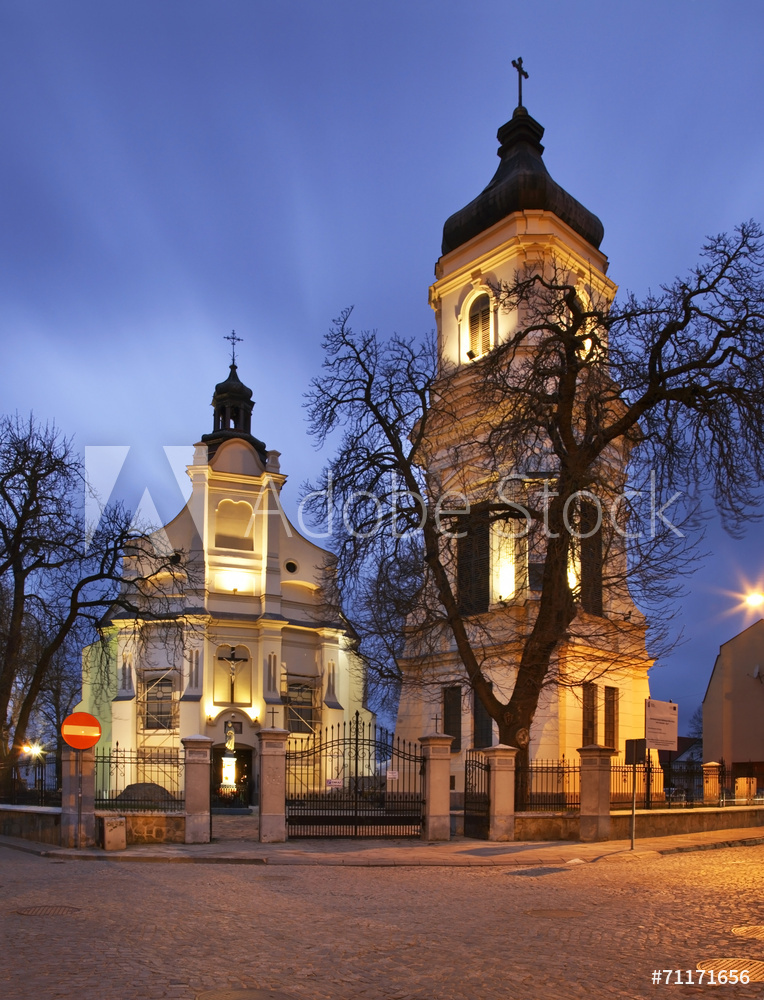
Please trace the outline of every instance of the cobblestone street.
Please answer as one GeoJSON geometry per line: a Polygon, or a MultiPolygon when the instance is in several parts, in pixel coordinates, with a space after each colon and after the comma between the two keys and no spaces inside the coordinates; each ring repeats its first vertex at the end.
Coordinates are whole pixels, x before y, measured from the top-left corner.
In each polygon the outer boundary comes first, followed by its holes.
{"type": "Polygon", "coordinates": [[[2,970],[0,992],[4,1000],[48,1000],[54,998],[113,1000],[190,1000],[208,990],[268,988],[301,1000],[405,1000],[506,1000],[536,998],[705,996],[716,989],[733,998],[763,997],[764,982],[732,986],[652,985],[653,970],[694,970],[698,961],[735,957],[737,970],[764,959],[764,938],[732,934],[734,928],[764,925],[763,846],[690,853],[527,868],[344,868],[339,866],[125,863],[49,859],[0,848],[2,970]],[[34,913],[35,907],[77,908],[69,912],[34,913]]]}

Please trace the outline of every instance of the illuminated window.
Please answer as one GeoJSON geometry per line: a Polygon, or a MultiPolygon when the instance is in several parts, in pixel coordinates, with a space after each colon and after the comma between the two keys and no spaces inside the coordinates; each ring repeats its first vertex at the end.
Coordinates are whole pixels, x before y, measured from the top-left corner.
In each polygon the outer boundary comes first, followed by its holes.
{"type": "Polygon", "coordinates": [[[234,501],[226,499],[221,501],[217,509],[216,518],[215,547],[243,550],[253,550],[253,508],[245,501],[234,501]]]}
{"type": "Polygon", "coordinates": [[[469,356],[473,358],[488,352],[491,347],[491,340],[490,327],[491,313],[489,296],[484,294],[475,299],[470,308],[469,315],[469,356]]]}
{"type": "Polygon", "coordinates": [[[516,592],[515,561],[515,540],[512,522],[496,521],[490,525],[491,555],[491,602],[507,601],[513,598],[516,592]]]}

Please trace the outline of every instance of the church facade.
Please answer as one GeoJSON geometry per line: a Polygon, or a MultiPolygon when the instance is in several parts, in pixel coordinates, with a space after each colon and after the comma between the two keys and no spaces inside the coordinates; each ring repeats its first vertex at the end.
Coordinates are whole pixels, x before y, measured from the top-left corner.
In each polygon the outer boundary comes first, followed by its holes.
{"type": "Polygon", "coordinates": [[[285,481],[277,451],[269,450],[251,433],[252,393],[240,380],[234,362],[226,379],[214,388],[214,427],[195,447],[193,462],[188,468],[193,493],[179,515],[152,536],[159,547],[182,554],[182,573],[166,586],[176,588],[171,597],[174,613],[154,623],[120,612],[108,622],[106,663],[100,644],[84,650],[82,708],[100,718],[104,734],[98,749],[133,750],[149,759],[155,750],[179,748],[182,737],[201,734],[212,738],[215,776],[221,778],[224,751],[236,754],[239,791],[251,800],[256,772],[257,734],[262,727],[282,727],[298,738],[308,738],[315,730],[351,719],[358,710],[366,720],[364,673],[340,624],[320,619],[320,575],[327,553],[297,531],[286,516],[279,500],[285,481]]]}
{"type": "MultiPolygon", "coordinates": [[[[492,181],[479,196],[447,220],[429,299],[436,317],[440,357],[455,374],[456,396],[462,409],[453,427],[467,439],[474,399],[469,389],[470,367],[518,329],[518,312],[502,307],[498,290],[530,267],[543,271],[553,267],[582,289],[580,293],[611,303],[617,288],[607,275],[607,257],[598,249],[604,233],[601,221],[553,181],[543,161],[542,128],[521,105],[498,133],[500,164],[492,181]]],[[[578,575],[579,618],[592,626],[577,629],[577,638],[559,645],[552,657],[555,681],[542,688],[532,727],[526,738],[531,760],[577,759],[577,747],[594,744],[612,746],[623,759],[625,739],[644,737],[644,701],[649,695],[648,670],[652,663],[645,649],[645,620],[623,584],[620,588],[603,588],[602,554],[586,556],[584,541],[577,566],[568,571],[578,575]]],[[[457,541],[451,582],[460,602],[469,585],[471,622],[484,674],[505,704],[512,692],[523,639],[532,626],[540,594],[544,557],[525,538],[507,536],[487,522],[481,545],[457,541]]],[[[426,666],[416,652],[406,652],[400,661],[403,683],[396,730],[407,739],[435,728],[452,736],[452,788],[463,788],[464,751],[496,744],[499,730],[471,689],[454,646],[428,655],[426,666]]],[[[447,430],[431,448],[429,469],[456,494],[475,502],[485,483],[480,447],[449,440],[447,430]]],[[[518,500],[540,484],[519,472],[518,500]]],[[[614,460],[614,479],[623,482],[625,460],[622,454],[614,460]]],[[[607,557],[616,560],[625,581],[627,556],[623,550],[607,557]]]]}

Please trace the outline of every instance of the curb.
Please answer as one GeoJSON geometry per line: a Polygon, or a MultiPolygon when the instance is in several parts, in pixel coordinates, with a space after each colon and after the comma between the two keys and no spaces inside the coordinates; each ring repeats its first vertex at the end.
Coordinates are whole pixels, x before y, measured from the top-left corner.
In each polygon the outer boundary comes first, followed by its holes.
{"type": "MultiPolygon", "coordinates": [[[[471,859],[455,856],[439,858],[391,858],[364,860],[356,854],[350,859],[342,855],[305,857],[198,855],[141,855],[119,852],[107,852],[95,853],[77,852],[0,835],[0,846],[40,857],[65,861],[79,861],[129,863],[179,864],[268,865],[272,867],[359,867],[370,868],[437,867],[460,868],[501,868],[549,866],[551,859],[535,857],[522,859],[516,856],[510,861],[471,859]]],[[[706,843],[687,844],[662,848],[652,848],[606,852],[588,859],[577,859],[578,863],[592,864],[603,863],[635,863],[672,855],[730,848],[764,845],[764,836],[706,843]]],[[[564,868],[570,863],[555,859],[554,864],[564,868]]]]}

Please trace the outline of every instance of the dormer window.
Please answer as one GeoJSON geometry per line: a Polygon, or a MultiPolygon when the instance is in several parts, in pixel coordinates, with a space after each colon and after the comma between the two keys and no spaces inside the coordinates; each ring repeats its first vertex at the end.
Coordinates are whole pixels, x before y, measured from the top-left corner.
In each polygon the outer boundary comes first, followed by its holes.
{"type": "Polygon", "coordinates": [[[491,316],[490,299],[486,293],[477,297],[472,304],[469,311],[469,347],[468,356],[471,360],[488,352],[491,348],[491,316]]]}

